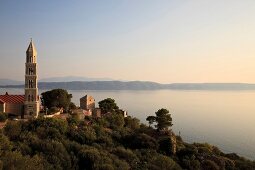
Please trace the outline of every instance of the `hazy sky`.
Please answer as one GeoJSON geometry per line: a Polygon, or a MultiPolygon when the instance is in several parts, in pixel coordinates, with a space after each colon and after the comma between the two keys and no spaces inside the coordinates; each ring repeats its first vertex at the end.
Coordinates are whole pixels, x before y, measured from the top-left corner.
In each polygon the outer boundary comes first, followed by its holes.
{"type": "Polygon", "coordinates": [[[147,80],[165,83],[180,82],[244,82],[255,83],[255,0],[99,0],[95,1],[75,0],[21,0],[0,0],[0,78],[6,78],[22,80],[24,76],[25,51],[32,36],[38,52],[39,72],[40,78],[63,76],[105,77],[126,80],[147,80]]]}

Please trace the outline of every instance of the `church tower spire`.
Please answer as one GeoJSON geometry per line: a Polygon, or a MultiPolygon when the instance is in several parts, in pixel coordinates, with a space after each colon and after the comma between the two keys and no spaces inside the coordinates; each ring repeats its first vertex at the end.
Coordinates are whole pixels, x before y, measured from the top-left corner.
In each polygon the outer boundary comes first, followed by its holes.
{"type": "Polygon", "coordinates": [[[26,54],[25,73],[25,94],[24,113],[24,117],[27,118],[34,118],[38,117],[39,109],[39,105],[38,86],[37,88],[38,85],[37,80],[38,82],[37,71],[37,52],[33,43],[32,38],[27,49],[26,54]]]}

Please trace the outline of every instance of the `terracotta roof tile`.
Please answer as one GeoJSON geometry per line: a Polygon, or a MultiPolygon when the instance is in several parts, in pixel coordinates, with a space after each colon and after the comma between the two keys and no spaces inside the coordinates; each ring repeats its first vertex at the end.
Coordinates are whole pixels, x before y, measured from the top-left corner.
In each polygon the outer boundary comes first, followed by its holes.
{"type": "Polygon", "coordinates": [[[6,103],[15,104],[24,103],[25,97],[24,95],[11,95],[5,94],[7,95],[0,95],[0,102],[2,103],[6,103]]]}
{"type": "Polygon", "coordinates": [[[0,103],[6,103],[4,101],[0,99],[0,103]]]}

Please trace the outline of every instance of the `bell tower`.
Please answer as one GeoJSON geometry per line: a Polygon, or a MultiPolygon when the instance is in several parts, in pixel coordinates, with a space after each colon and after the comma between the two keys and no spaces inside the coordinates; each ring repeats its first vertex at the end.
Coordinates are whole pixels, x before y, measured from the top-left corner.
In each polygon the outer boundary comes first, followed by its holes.
{"type": "Polygon", "coordinates": [[[37,71],[37,52],[33,43],[32,38],[26,52],[25,74],[25,93],[24,112],[24,118],[36,118],[38,117],[39,109],[39,102],[38,89],[38,85],[37,80],[38,82],[37,71]]]}

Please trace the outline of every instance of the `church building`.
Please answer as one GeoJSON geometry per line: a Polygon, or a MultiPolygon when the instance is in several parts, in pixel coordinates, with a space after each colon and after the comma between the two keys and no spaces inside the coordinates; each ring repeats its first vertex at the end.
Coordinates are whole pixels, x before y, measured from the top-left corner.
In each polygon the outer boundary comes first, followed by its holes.
{"type": "Polygon", "coordinates": [[[40,105],[38,91],[37,60],[37,52],[34,45],[32,39],[31,41],[26,52],[25,74],[25,95],[10,95],[7,93],[4,95],[0,95],[0,112],[3,112],[18,116],[21,116],[21,118],[37,118],[40,110],[40,105]]]}

